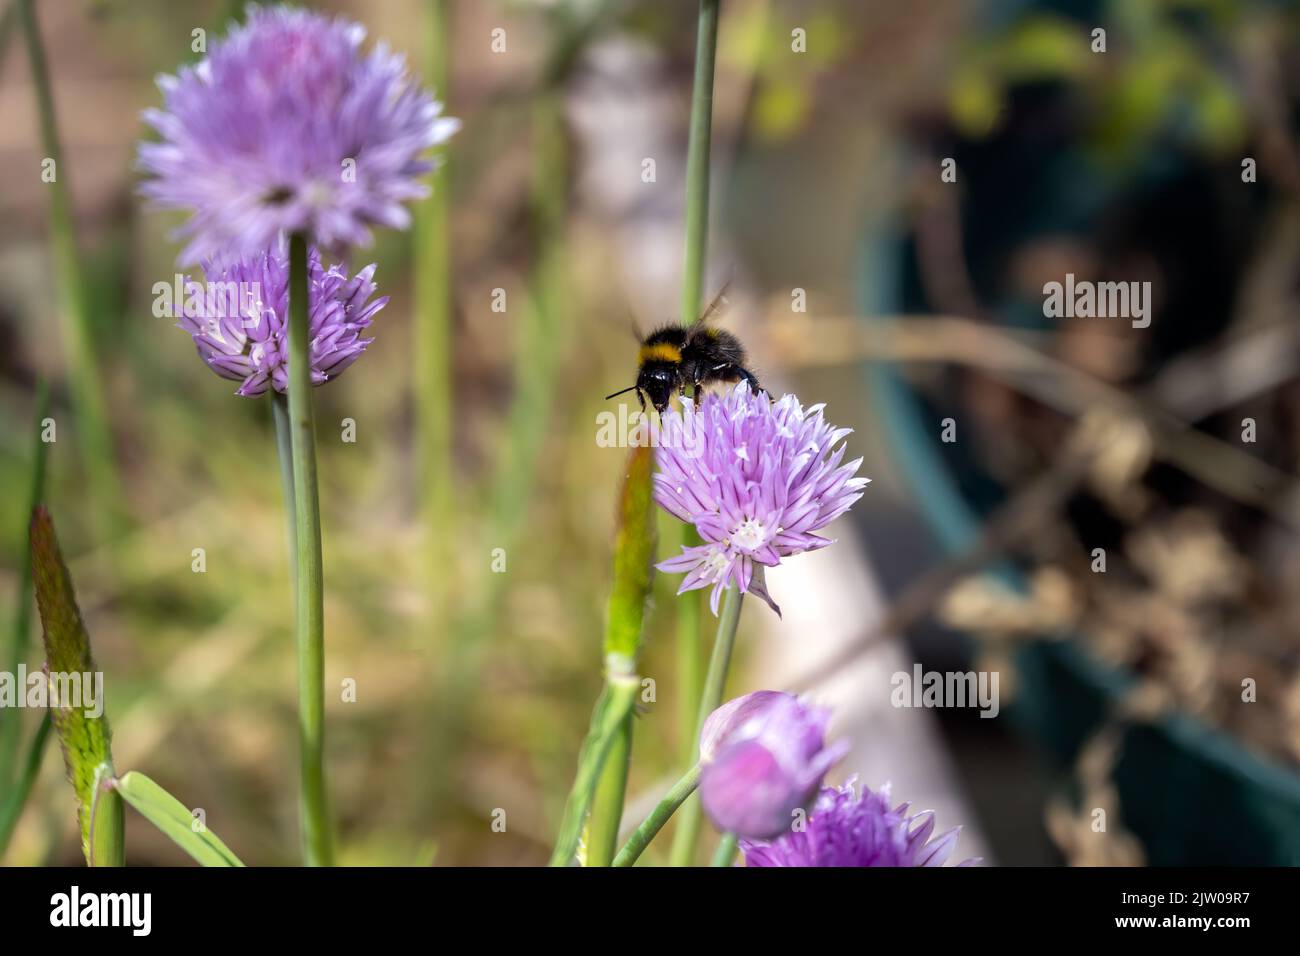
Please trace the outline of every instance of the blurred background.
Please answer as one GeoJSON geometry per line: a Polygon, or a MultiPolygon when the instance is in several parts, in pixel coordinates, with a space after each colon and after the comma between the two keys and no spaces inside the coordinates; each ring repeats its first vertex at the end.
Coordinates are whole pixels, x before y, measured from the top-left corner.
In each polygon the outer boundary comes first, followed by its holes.
{"type": "MultiPolygon", "coordinates": [[[[858,0],[724,0],[718,38],[708,296],[731,279],[726,325],[745,341],[766,386],[826,406],[873,482],[826,550],[791,560],[768,579],[785,619],[747,601],[729,696],[761,687],[797,687],[836,708],[834,731],[856,743],[838,771],[966,826],[957,856],[1017,865],[1300,863],[1300,329],[1294,321],[1300,260],[1300,10],[1280,0],[1014,0],[904,4],[858,0]],[[1001,712],[891,707],[891,675],[922,668],[999,674],[1001,712]],[[1152,283],[1151,320],[1044,317],[1043,285],[1075,279],[1152,283]]],[[[546,862],[597,689],[615,495],[626,451],[598,443],[604,395],[633,381],[637,330],[678,318],[686,142],[697,11],[689,2],[389,0],[310,5],[349,16],[400,51],[464,125],[414,233],[383,233],[364,255],[389,303],[364,360],[316,395],[325,551],[329,771],[344,864],[531,864],[546,862]],[[355,702],[332,691],[353,679],[355,702]]],[[[144,210],[132,166],[142,110],[160,103],[153,76],[197,59],[194,30],[219,37],[242,3],[37,0],[80,272],[73,281],[52,232],[39,99],[14,1],[5,0],[0,32],[0,586],[7,621],[17,618],[40,385],[47,382],[58,439],[47,446],[46,490],[106,685],[117,769],[142,769],[205,818],[249,865],[296,863],[296,691],[284,519],[269,405],[204,370],[185,334],[154,314],[154,284],[174,282],[177,218],[144,210]]],[[[641,668],[657,689],[637,723],[627,819],[635,823],[674,777],[687,705],[675,691],[672,578],[659,576],[641,668]]],[[[52,746],[4,863],[79,863],[73,799],[52,746]]],[[[186,863],[180,850],[128,813],[127,861],[137,865],[186,863]]],[[[38,715],[5,711],[0,742],[30,740],[38,715]]],[[[40,667],[37,627],[20,632],[21,660],[40,667]]]]}

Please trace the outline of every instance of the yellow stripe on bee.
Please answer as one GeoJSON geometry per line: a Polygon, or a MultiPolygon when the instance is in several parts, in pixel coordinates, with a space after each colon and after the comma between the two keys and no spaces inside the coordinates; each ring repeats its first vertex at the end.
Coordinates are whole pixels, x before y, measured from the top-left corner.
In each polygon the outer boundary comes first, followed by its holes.
{"type": "Polygon", "coordinates": [[[643,363],[649,361],[666,361],[676,363],[681,361],[681,349],[670,343],[657,343],[652,345],[642,346],[639,355],[639,361],[643,363]]]}

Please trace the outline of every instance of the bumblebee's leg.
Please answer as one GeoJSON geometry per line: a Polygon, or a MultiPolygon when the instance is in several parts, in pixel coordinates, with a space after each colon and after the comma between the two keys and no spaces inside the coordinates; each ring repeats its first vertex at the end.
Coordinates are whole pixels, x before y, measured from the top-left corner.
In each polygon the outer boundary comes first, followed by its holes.
{"type": "Polygon", "coordinates": [[[646,413],[646,405],[644,395],[641,388],[636,389],[636,393],[639,403],[642,416],[644,417],[646,413]]]}
{"type": "Polygon", "coordinates": [[[697,380],[694,384],[693,399],[695,407],[698,408],[702,400],[703,392],[703,383],[697,380]]]}
{"type": "Polygon", "coordinates": [[[736,373],[740,376],[747,382],[754,394],[758,394],[763,389],[755,376],[745,368],[738,366],[734,366],[736,373]]]}

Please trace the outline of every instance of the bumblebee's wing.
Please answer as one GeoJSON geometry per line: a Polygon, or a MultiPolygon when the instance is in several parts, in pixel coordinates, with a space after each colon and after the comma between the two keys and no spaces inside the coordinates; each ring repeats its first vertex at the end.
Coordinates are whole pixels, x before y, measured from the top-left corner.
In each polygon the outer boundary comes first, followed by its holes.
{"type": "Polygon", "coordinates": [[[728,294],[731,284],[730,277],[700,315],[695,324],[702,325],[720,316],[730,304],[728,294]]]}
{"type": "Polygon", "coordinates": [[[639,343],[644,339],[644,334],[640,328],[635,315],[630,306],[627,306],[625,322],[628,330],[635,340],[639,343]]]}

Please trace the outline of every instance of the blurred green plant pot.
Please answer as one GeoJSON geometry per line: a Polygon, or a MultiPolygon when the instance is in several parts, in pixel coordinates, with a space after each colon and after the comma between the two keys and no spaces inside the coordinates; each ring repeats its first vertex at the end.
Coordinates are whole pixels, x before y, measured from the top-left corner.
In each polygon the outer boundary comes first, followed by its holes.
{"type": "MultiPolygon", "coordinates": [[[[1186,715],[1175,714],[1155,722],[1127,726],[1115,774],[1123,825],[1140,839],[1150,865],[1300,865],[1300,773],[1252,753],[1239,740],[1186,715]]],[[[1098,730],[1133,677],[1091,658],[1077,641],[1045,640],[1028,644],[1017,656],[1018,688],[1015,700],[1004,710],[1058,769],[1070,766],[1085,741],[1098,730]]],[[[960,553],[975,541],[984,517],[981,508],[967,498],[938,448],[939,432],[921,399],[895,367],[887,363],[867,363],[866,376],[872,410],[898,470],[936,542],[948,554],[960,553]]],[[[864,320],[880,328],[901,312],[901,244],[895,231],[868,234],[860,264],[859,301],[864,320]]],[[[1022,569],[1007,562],[990,569],[1017,588],[1025,587],[1022,569]]]]}

